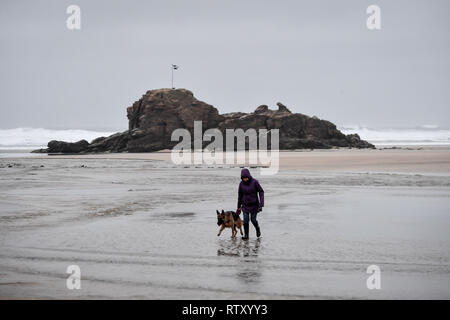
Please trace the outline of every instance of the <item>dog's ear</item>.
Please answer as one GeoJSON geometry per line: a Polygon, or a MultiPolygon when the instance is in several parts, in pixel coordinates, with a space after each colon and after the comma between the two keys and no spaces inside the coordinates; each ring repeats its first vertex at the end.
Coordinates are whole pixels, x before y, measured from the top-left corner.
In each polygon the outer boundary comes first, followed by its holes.
{"type": "Polygon", "coordinates": [[[216,212],[217,214],[221,214],[220,213],[217,209],[216,212]]]}
{"type": "Polygon", "coordinates": [[[225,213],[223,209],[222,210],[222,214],[224,214],[225,213]]]}

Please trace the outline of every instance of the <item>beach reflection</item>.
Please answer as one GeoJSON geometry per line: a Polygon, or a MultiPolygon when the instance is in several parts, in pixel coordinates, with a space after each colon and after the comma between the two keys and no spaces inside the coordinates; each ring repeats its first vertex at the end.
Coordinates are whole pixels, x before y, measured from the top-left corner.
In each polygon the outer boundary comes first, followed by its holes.
{"type": "Polygon", "coordinates": [[[219,247],[217,251],[217,256],[226,256],[257,257],[260,249],[261,243],[261,238],[253,239],[246,241],[238,238],[228,240],[219,242],[219,247]]]}
{"type": "Polygon", "coordinates": [[[217,256],[227,256],[242,257],[235,266],[236,270],[236,276],[239,282],[242,282],[248,284],[257,283],[261,281],[262,274],[261,269],[261,262],[258,256],[261,248],[261,238],[253,239],[246,241],[239,238],[231,239],[227,241],[223,241],[219,242],[219,248],[217,252],[217,256]]]}

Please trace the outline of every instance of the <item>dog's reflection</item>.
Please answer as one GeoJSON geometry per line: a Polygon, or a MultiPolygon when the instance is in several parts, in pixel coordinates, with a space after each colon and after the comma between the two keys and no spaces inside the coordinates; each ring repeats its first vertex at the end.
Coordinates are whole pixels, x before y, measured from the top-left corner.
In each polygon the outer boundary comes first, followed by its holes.
{"type": "Polygon", "coordinates": [[[233,239],[223,241],[219,241],[219,248],[217,252],[217,256],[226,256],[257,257],[260,249],[261,243],[261,237],[254,240],[243,241],[242,239],[233,238],[233,239]]]}

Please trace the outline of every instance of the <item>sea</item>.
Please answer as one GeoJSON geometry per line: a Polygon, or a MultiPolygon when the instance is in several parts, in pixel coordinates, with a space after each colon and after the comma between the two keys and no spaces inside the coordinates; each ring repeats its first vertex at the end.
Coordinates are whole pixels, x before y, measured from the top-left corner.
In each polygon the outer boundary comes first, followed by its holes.
{"type": "Polygon", "coordinates": [[[392,128],[378,128],[355,125],[348,125],[337,128],[345,134],[357,133],[361,139],[366,140],[376,146],[417,146],[421,145],[426,146],[441,146],[450,145],[450,128],[443,128],[436,125],[424,125],[412,127],[392,128]]]}
{"type": "MultiPolygon", "coordinates": [[[[84,139],[90,142],[97,137],[108,136],[112,134],[123,130],[123,129],[104,131],[98,131],[79,129],[58,130],[45,128],[20,127],[9,129],[0,129],[0,157],[10,157],[13,155],[21,154],[19,156],[34,155],[29,153],[33,149],[46,148],[47,144],[50,140],[61,140],[70,142],[74,142],[84,139]]],[[[450,145],[450,129],[441,127],[434,125],[424,125],[406,128],[380,128],[357,125],[345,125],[337,128],[346,134],[357,133],[363,139],[368,141],[378,147],[383,146],[443,146],[450,145]]]]}

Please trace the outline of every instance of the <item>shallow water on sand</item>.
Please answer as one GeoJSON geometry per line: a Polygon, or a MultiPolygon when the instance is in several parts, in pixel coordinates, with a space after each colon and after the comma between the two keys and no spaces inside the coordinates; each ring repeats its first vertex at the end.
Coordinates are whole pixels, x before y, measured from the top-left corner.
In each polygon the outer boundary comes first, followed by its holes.
{"type": "Polygon", "coordinates": [[[266,205],[259,217],[263,236],[256,240],[254,228],[250,228],[250,240],[231,239],[229,228],[218,238],[215,209],[235,210],[240,168],[175,167],[165,162],[142,160],[98,159],[61,159],[45,158],[0,159],[0,297],[57,298],[176,298],[200,299],[245,298],[355,298],[450,298],[450,176],[439,175],[311,172],[284,170],[275,176],[259,177],[255,168],[252,172],[265,189],[266,205]],[[66,267],[75,264],[81,267],[82,289],[69,291],[66,286],[66,267]],[[381,268],[381,290],[367,290],[367,267],[374,264],[381,268]]]}

